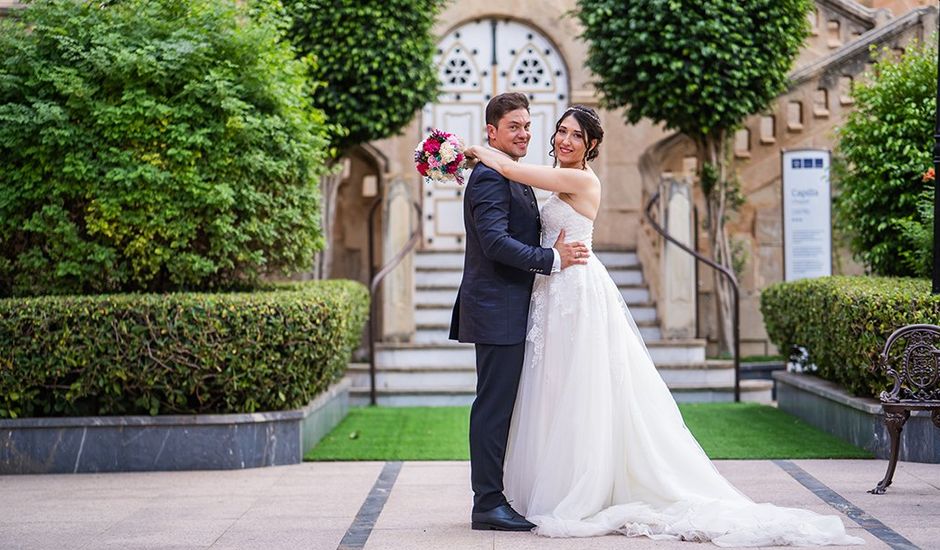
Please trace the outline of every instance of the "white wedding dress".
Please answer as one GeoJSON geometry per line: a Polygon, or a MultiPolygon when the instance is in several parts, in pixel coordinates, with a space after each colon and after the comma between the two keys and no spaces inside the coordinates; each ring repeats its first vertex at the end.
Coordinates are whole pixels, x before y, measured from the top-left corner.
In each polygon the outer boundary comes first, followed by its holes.
{"type": "MultiPolygon", "coordinates": [[[[593,253],[587,265],[572,267],[550,276],[536,275],[531,301],[524,365],[513,416],[505,462],[504,487],[512,506],[536,525],[536,534],[552,537],[582,537],[616,533],[653,538],[710,541],[720,546],[748,546],[862,544],[862,539],[848,536],[840,519],[803,510],[754,503],[722,477],[685,426],[674,399],[656,369],[616,285],[593,253]]],[[[580,241],[590,246],[594,224],[554,194],[542,207],[542,245],[550,247],[563,227],[568,241],[580,241]]]]}

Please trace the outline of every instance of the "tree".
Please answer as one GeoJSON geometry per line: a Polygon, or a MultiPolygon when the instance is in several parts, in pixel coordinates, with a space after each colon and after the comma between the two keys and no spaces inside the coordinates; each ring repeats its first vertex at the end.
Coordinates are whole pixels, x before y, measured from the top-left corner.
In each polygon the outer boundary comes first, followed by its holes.
{"type": "Polygon", "coordinates": [[[926,179],[923,174],[931,167],[937,88],[937,51],[935,46],[914,44],[898,59],[891,51],[884,51],[878,56],[868,81],[859,83],[852,92],[856,108],[837,131],[838,142],[834,174],[838,192],[835,203],[836,224],[842,234],[846,236],[854,256],[878,275],[909,275],[929,277],[932,265],[932,177],[926,179]]]}
{"type": "MultiPolygon", "coordinates": [[[[443,1],[439,0],[308,0],[284,3],[294,23],[289,35],[300,55],[312,55],[316,61],[314,78],[324,84],[315,89],[312,98],[314,105],[326,112],[333,126],[330,136],[334,163],[354,146],[394,135],[413,119],[417,111],[437,96],[438,79],[433,63],[435,43],[431,30],[443,1]]],[[[336,195],[340,181],[335,173],[321,182],[324,208],[323,227],[329,243],[335,210],[336,195]]],[[[329,260],[325,257],[318,269],[321,278],[329,275],[329,260]]]]}
{"type": "MultiPolygon", "coordinates": [[[[700,161],[699,179],[706,202],[708,236],[714,261],[730,269],[733,265],[732,250],[724,223],[740,194],[729,163],[729,138],[748,116],[765,109],[776,96],[786,90],[791,65],[808,32],[807,13],[812,4],[806,0],[579,0],[576,13],[585,30],[582,36],[589,42],[587,65],[597,77],[596,85],[606,108],[623,108],[626,119],[632,124],[646,118],[682,133],[697,143],[700,161]]],[[[723,346],[731,349],[730,292],[722,278],[715,274],[723,346]]]]}
{"type": "Polygon", "coordinates": [[[263,273],[292,271],[309,265],[320,242],[316,177],[325,167],[327,141],[323,114],[310,107],[307,70],[283,39],[284,20],[260,1],[250,7],[224,0],[126,0],[111,3],[38,0],[0,23],[0,188],[0,295],[238,288],[253,285],[263,273]]]}

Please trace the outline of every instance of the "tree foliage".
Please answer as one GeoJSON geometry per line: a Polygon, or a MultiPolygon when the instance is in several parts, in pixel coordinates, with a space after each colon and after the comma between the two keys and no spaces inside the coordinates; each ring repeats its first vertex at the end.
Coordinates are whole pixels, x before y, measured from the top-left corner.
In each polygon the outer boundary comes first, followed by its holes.
{"type": "Polygon", "coordinates": [[[577,14],[585,29],[583,36],[589,41],[587,64],[598,78],[596,84],[608,108],[623,108],[631,124],[647,118],[681,132],[694,139],[738,126],[746,117],[763,109],[780,93],[785,91],[792,62],[808,33],[807,11],[812,7],[808,0],[609,0],[579,0],[577,14]]]}
{"type": "MultiPolygon", "coordinates": [[[[578,0],[576,13],[585,30],[582,35],[589,43],[587,66],[594,72],[604,107],[623,108],[626,119],[633,124],[645,118],[685,134],[697,144],[700,162],[699,180],[707,205],[705,221],[713,259],[725,268],[734,269],[736,251],[725,230],[726,217],[740,202],[739,186],[730,165],[729,138],[746,117],[764,109],[786,88],[792,63],[808,32],[807,14],[813,3],[807,0],[578,0]]],[[[717,303],[721,343],[727,350],[732,347],[730,287],[716,272],[717,303]]]]}
{"type": "Polygon", "coordinates": [[[932,198],[931,183],[924,180],[924,174],[931,166],[937,87],[937,52],[935,46],[913,45],[898,59],[889,51],[881,52],[868,81],[859,83],[852,92],[856,108],[837,131],[838,143],[834,175],[838,191],[835,208],[837,226],[847,238],[853,254],[876,274],[930,276],[932,252],[932,198]]]}
{"type": "Polygon", "coordinates": [[[323,115],[310,107],[306,64],[298,61],[283,35],[286,22],[265,4],[207,0],[126,0],[110,3],[37,0],[0,23],[0,179],[0,296],[46,293],[91,293],[119,291],[228,288],[249,285],[265,272],[294,270],[308,265],[320,243],[316,176],[324,166],[327,145],[323,115]]]}
{"type": "Polygon", "coordinates": [[[432,61],[435,43],[431,30],[443,2],[439,0],[307,0],[284,3],[294,22],[289,35],[300,55],[312,54],[316,61],[313,78],[324,84],[313,91],[314,105],[326,112],[332,123],[331,141],[337,157],[353,146],[393,135],[413,119],[416,111],[436,99],[438,80],[432,61]]]}

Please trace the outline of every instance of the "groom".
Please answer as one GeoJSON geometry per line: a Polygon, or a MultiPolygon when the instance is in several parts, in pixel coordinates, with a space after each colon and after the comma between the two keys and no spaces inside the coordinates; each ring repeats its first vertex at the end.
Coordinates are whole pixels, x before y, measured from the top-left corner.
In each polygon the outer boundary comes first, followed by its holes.
{"type": "MultiPolygon", "coordinates": [[[[583,243],[564,244],[564,231],[560,234],[553,248],[541,248],[539,211],[533,190],[528,186],[509,181],[490,167],[478,162],[468,181],[464,203],[466,246],[463,277],[453,311],[450,338],[475,344],[477,379],[476,395],[470,417],[471,482],[474,493],[471,527],[477,530],[529,530],[535,526],[510,507],[503,493],[503,464],[511,419],[523,362],[529,303],[535,274],[550,274],[573,265],[587,263],[588,249],[583,243]]],[[[490,99],[485,112],[488,144],[517,160],[525,155],[531,136],[528,98],[522,93],[505,93],[490,99]]]]}

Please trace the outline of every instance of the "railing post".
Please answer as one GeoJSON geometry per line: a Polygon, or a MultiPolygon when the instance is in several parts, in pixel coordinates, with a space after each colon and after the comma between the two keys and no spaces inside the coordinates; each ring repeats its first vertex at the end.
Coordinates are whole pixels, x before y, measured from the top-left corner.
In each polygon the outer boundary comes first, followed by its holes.
{"type": "Polygon", "coordinates": [[[369,355],[370,367],[369,371],[370,379],[370,405],[374,407],[377,403],[376,388],[375,345],[377,326],[376,301],[371,282],[375,280],[374,221],[374,214],[382,200],[381,195],[375,199],[370,207],[368,215],[368,251],[370,290],[369,338],[369,355]]]}
{"type": "Polygon", "coordinates": [[[739,328],[740,302],[739,286],[733,273],[727,268],[705,257],[671,236],[653,219],[651,212],[653,205],[660,199],[660,191],[656,191],[647,203],[645,210],[645,217],[655,231],[668,241],[674,244],[700,261],[717,270],[724,276],[732,287],[734,300],[732,322],[735,383],[734,381],[734,402],[740,402],[740,332],[739,328]]]}
{"type": "Polygon", "coordinates": [[[417,216],[416,228],[412,233],[403,248],[397,252],[395,256],[376,273],[375,269],[374,214],[382,201],[382,197],[378,197],[371,205],[368,215],[368,250],[370,281],[369,291],[370,295],[369,343],[370,405],[377,405],[375,344],[378,332],[376,297],[379,286],[384,279],[417,245],[420,240],[422,229],[422,212],[420,204],[413,200],[412,205],[417,216]]]}
{"type": "MultiPolygon", "coordinates": [[[[938,72],[937,80],[938,84],[937,96],[935,106],[935,138],[933,159],[934,171],[935,175],[934,182],[934,193],[933,250],[932,273],[932,294],[940,294],[940,193],[937,189],[937,182],[940,181],[940,72],[938,72]]],[[[938,64],[940,64],[940,44],[938,44],[938,64]]]]}

